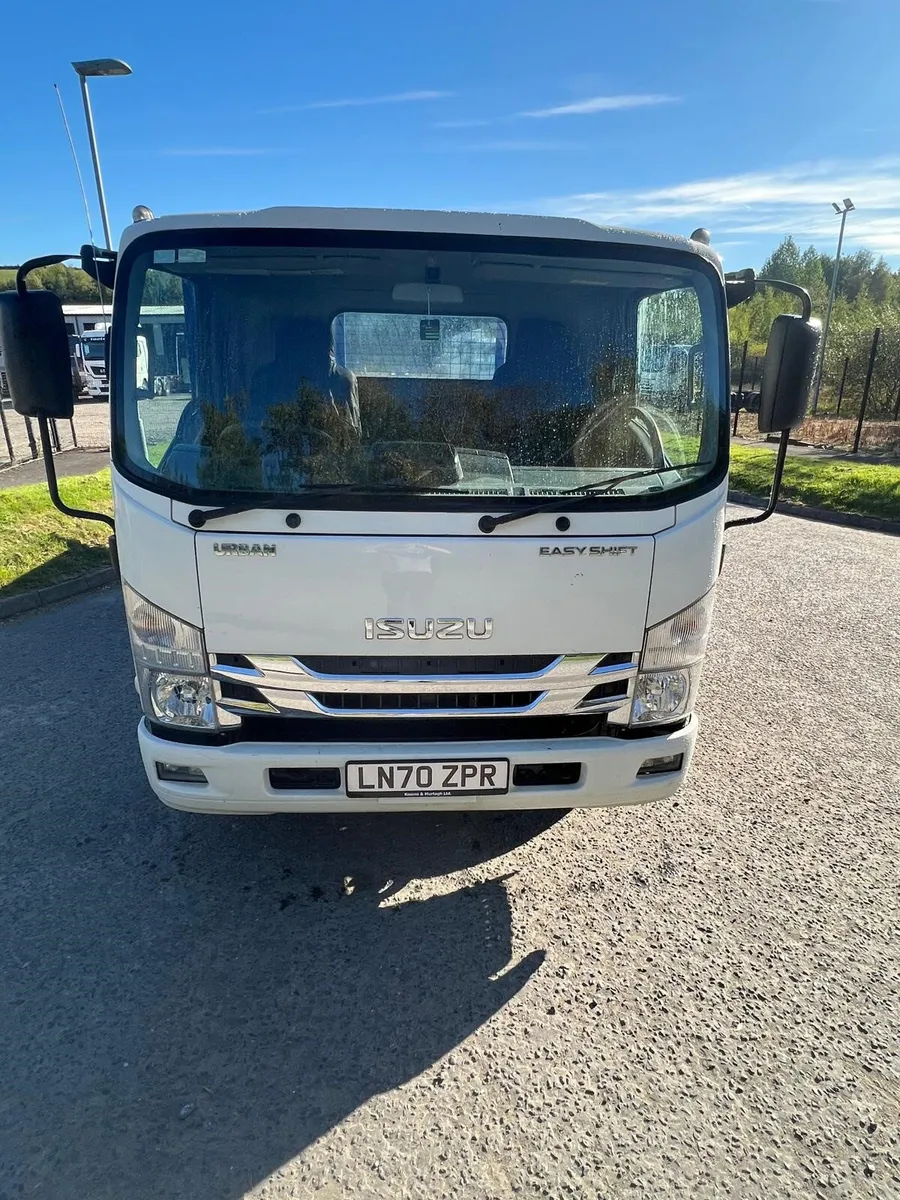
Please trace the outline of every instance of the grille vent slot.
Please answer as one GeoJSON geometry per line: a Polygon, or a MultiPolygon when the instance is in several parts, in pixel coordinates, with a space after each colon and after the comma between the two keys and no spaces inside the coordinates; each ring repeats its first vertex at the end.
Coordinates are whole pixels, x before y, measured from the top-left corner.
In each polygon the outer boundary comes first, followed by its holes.
{"type": "Polygon", "coordinates": [[[499,709],[520,709],[525,708],[540,698],[543,693],[536,691],[523,692],[481,692],[461,693],[443,692],[421,693],[311,693],[312,698],[324,708],[337,711],[441,710],[466,710],[487,711],[499,709]]]}
{"type": "Polygon", "coordinates": [[[533,674],[545,669],[557,660],[558,656],[541,655],[480,656],[297,656],[297,660],[308,670],[321,675],[348,676],[374,676],[499,675],[533,674]]]}

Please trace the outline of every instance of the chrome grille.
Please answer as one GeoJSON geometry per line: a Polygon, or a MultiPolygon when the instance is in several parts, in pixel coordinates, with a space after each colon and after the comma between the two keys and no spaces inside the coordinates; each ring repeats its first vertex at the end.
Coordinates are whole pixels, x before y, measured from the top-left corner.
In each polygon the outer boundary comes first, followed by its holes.
{"type": "Polygon", "coordinates": [[[210,655],[219,704],[230,712],[286,716],[391,717],[542,716],[627,711],[637,670],[637,652],[614,652],[605,654],[542,656],[399,656],[395,657],[325,656],[210,655]]]}

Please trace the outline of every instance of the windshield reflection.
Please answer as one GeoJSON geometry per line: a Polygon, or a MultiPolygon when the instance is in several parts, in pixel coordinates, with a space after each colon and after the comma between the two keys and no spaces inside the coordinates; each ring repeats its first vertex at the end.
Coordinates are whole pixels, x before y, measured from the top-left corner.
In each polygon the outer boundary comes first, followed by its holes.
{"type": "Polygon", "coordinates": [[[129,345],[132,352],[123,399],[129,455],[139,468],[200,493],[287,493],[328,485],[476,495],[549,495],[595,484],[624,470],[666,472],[629,481],[626,491],[661,490],[681,482],[673,466],[714,459],[718,414],[716,329],[708,281],[697,272],[658,271],[658,290],[646,264],[634,275],[617,265],[613,286],[578,287],[580,266],[571,266],[572,278],[533,283],[535,261],[506,255],[509,281],[483,283],[468,255],[444,254],[439,274],[462,280],[440,292],[458,311],[435,313],[429,285],[395,284],[395,278],[423,272],[422,255],[403,251],[332,269],[310,283],[311,270],[274,279],[263,273],[232,273],[228,246],[213,251],[180,251],[160,263],[145,256],[129,345]],[[384,303],[396,294],[414,298],[394,307],[416,307],[420,288],[423,312],[389,311],[384,303]],[[376,310],[361,310],[362,283],[383,305],[376,310]]]}

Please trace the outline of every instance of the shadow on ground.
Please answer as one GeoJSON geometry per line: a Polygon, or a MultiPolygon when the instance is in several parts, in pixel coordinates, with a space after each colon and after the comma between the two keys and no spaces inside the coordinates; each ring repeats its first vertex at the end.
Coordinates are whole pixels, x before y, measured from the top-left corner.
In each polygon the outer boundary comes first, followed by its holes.
{"type": "Polygon", "coordinates": [[[486,862],[544,831],[560,814],[463,814],[221,819],[172,814],[156,804],[141,775],[132,733],[137,719],[117,598],[98,596],[18,624],[8,642],[10,671],[32,663],[29,705],[0,707],[11,725],[0,749],[0,777],[16,780],[12,802],[4,805],[0,999],[5,1014],[0,1136],[3,1144],[0,1195],[37,1194],[64,1200],[162,1199],[235,1200],[373,1096],[408,1081],[432,1065],[507,1003],[541,965],[541,952],[512,963],[511,914],[500,866],[493,880],[413,903],[395,894],[404,883],[486,862]],[[39,648],[54,646],[53,670],[39,648]]]}
{"type": "Polygon", "coordinates": [[[18,595],[57,584],[95,570],[110,566],[110,555],[106,545],[91,545],[68,537],[59,553],[31,570],[19,576],[10,583],[0,588],[0,599],[18,595]]]}

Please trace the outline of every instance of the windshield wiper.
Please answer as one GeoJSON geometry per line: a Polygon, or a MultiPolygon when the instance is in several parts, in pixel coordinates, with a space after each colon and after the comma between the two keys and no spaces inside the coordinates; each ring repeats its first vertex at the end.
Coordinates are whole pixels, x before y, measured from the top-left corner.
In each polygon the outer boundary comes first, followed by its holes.
{"type": "MultiPolygon", "coordinates": [[[[432,494],[437,490],[431,487],[398,487],[391,485],[369,485],[347,484],[320,488],[313,487],[286,500],[282,496],[260,499],[209,509],[192,509],[188,515],[188,523],[195,529],[202,529],[208,521],[254,511],[261,511],[280,508],[302,507],[305,501],[348,495],[369,495],[377,493],[388,493],[394,495],[413,495],[432,494]]],[[[558,497],[531,508],[508,513],[497,517],[486,515],[480,518],[478,525],[482,532],[489,533],[499,526],[537,514],[562,508],[569,508],[583,500],[598,496],[627,481],[678,470],[687,470],[712,464],[703,460],[692,463],[673,465],[632,472],[599,483],[583,485],[565,491],[558,497]]],[[[298,518],[290,527],[296,528],[300,523],[298,514],[288,514],[298,518]]]]}
{"type": "MultiPolygon", "coordinates": [[[[377,492],[388,492],[392,494],[420,494],[431,489],[408,487],[396,487],[389,485],[371,485],[345,484],[320,488],[316,487],[292,496],[286,501],[283,496],[252,500],[210,509],[191,509],[187,518],[189,524],[196,529],[202,529],[208,521],[255,511],[301,507],[310,499],[316,500],[336,496],[370,494],[377,492]]],[[[293,529],[300,524],[299,514],[291,513],[296,518],[294,522],[288,522],[293,529]]]]}
{"type": "Polygon", "coordinates": [[[635,479],[682,470],[689,470],[697,467],[712,466],[712,462],[699,461],[691,463],[672,465],[633,472],[594,484],[583,485],[563,492],[560,497],[530,508],[507,513],[497,517],[489,515],[482,516],[477,524],[483,533],[491,533],[499,526],[545,512],[565,508],[570,508],[584,500],[590,499],[609,491],[620,484],[635,479]]]}

